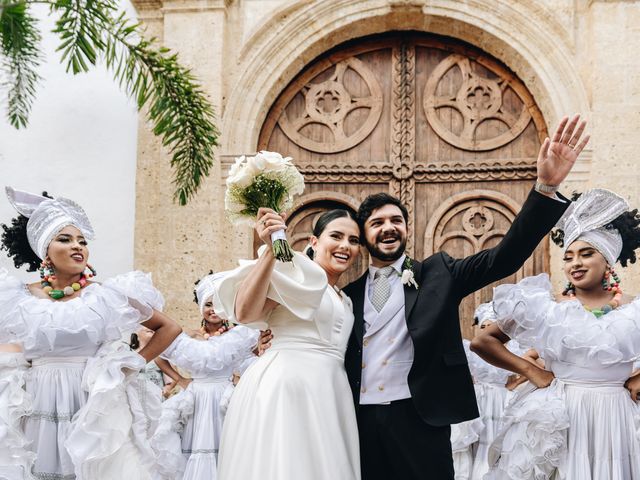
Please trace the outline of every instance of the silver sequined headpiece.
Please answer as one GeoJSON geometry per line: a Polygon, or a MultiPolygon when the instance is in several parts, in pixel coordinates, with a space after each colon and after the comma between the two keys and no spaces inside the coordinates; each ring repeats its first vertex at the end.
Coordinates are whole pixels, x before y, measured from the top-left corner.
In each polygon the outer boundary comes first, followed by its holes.
{"type": "Polygon", "coordinates": [[[482,326],[482,324],[488,321],[495,322],[497,317],[494,311],[492,302],[487,302],[479,305],[476,309],[474,313],[474,318],[477,322],[478,326],[482,326]]]}
{"type": "Polygon", "coordinates": [[[623,242],[620,233],[615,229],[604,227],[623,213],[629,210],[629,205],[626,200],[615,193],[605,189],[592,189],[582,194],[576,201],[572,203],[555,226],[564,232],[564,251],[568,249],[571,244],[577,240],[582,240],[596,248],[605,258],[611,267],[616,263],[622,250],[623,242]]]}
{"type": "Polygon", "coordinates": [[[29,219],[27,223],[27,238],[32,249],[40,259],[45,259],[49,245],[57,233],[65,227],[70,225],[79,229],[82,234],[87,240],[95,239],[95,234],[90,222],[82,207],[73,201],[65,198],[50,199],[39,195],[17,190],[7,186],[5,190],[9,201],[16,211],[29,219]]]}
{"type": "Polygon", "coordinates": [[[204,276],[198,283],[195,290],[201,314],[204,314],[204,309],[205,303],[211,299],[217,287],[218,282],[224,278],[230,271],[224,271],[204,276]]]}

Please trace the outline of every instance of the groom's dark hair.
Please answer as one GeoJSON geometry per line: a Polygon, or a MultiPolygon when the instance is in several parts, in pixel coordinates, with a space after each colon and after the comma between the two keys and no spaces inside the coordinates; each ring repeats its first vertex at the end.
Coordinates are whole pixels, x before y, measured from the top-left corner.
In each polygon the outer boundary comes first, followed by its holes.
{"type": "Polygon", "coordinates": [[[373,211],[386,205],[390,204],[398,207],[401,211],[405,221],[405,223],[408,223],[408,213],[407,209],[398,198],[395,197],[386,193],[378,193],[367,196],[361,204],[357,213],[357,221],[361,231],[361,235],[364,235],[364,226],[367,219],[371,216],[373,211]]]}

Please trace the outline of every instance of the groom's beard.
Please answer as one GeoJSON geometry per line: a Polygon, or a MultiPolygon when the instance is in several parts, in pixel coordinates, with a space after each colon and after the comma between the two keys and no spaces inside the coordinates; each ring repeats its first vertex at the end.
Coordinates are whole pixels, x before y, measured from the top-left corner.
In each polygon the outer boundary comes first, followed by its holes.
{"type": "MultiPolygon", "coordinates": [[[[407,237],[401,239],[401,243],[397,249],[391,252],[385,253],[380,250],[376,245],[369,243],[365,238],[365,244],[371,256],[380,260],[385,261],[394,261],[400,258],[404,253],[406,249],[407,237]]],[[[377,238],[377,242],[381,241],[377,238]]]]}

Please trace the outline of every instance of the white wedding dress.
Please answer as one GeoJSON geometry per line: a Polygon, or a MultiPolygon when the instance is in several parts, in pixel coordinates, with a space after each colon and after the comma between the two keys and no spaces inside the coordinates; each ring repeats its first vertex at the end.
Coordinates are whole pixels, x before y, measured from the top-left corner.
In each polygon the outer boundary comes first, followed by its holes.
{"type": "Polygon", "coordinates": [[[578,300],[559,302],[554,301],[548,276],[544,274],[527,278],[515,285],[502,285],[495,289],[493,302],[501,330],[524,346],[535,348],[556,377],[548,388],[538,389],[530,385],[517,394],[505,411],[503,429],[491,447],[490,462],[493,466],[485,479],[640,480],[640,445],[636,428],[640,415],[640,409],[623,385],[632,372],[633,362],[640,357],[640,298],[599,318],[584,309],[578,300]]]}
{"type": "Polygon", "coordinates": [[[151,431],[155,426],[150,415],[159,415],[160,401],[156,393],[147,391],[151,383],[138,380],[137,374],[145,365],[145,360],[122,341],[138,328],[140,323],[150,318],[154,309],[162,309],[163,298],[152,285],[150,277],[140,272],[133,272],[107,280],[102,285],[95,283],[86,286],[77,297],[63,302],[34,297],[23,283],[0,269],[0,343],[20,343],[31,366],[26,374],[26,392],[32,400],[31,410],[22,422],[22,430],[30,444],[28,448],[35,453],[34,477],[43,480],[57,479],[101,480],[105,479],[150,480],[155,457],[149,446],[151,431]]]}
{"type": "MultiPolygon", "coordinates": [[[[267,296],[280,304],[256,327],[264,328],[268,325],[274,336],[271,347],[247,370],[232,396],[223,428],[218,473],[219,480],[360,480],[358,432],[353,401],[344,366],[344,355],[353,323],[352,307],[349,298],[328,286],[325,271],[306,256],[296,253],[292,263],[276,262],[267,296]]],[[[234,321],[234,301],[242,280],[249,275],[254,261],[237,269],[220,283],[218,291],[214,296],[214,309],[221,316],[234,321]]]]}
{"type": "Polygon", "coordinates": [[[256,358],[252,351],[258,342],[259,332],[242,326],[237,326],[218,336],[212,336],[207,340],[196,340],[182,333],[162,355],[174,365],[188,372],[193,379],[186,389],[164,402],[160,421],[152,442],[163,464],[161,470],[163,480],[216,480],[217,462],[224,414],[230,397],[234,389],[232,378],[234,373],[241,375],[256,358]]]}

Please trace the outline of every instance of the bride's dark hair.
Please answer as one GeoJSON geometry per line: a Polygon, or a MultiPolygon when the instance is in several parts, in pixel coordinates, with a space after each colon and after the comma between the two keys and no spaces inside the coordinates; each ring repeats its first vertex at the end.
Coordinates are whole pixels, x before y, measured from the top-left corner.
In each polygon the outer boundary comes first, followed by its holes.
{"type": "MultiPolygon", "coordinates": [[[[333,209],[322,214],[318,219],[313,229],[312,236],[319,237],[323,233],[329,223],[338,218],[351,218],[357,225],[357,219],[354,211],[350,209],[333,209]]],[[[309,245],[305,251],[308,257],[312,259],[314,258],[314,251],[309,245]]]]}

